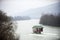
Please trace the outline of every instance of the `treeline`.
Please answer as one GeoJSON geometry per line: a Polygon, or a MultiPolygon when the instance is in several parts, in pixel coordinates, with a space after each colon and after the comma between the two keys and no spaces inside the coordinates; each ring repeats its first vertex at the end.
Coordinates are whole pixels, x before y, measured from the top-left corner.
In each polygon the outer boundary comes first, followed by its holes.
{"type": "Polygon", "coordinates": [[[0,40],[19,40],[19,37],[18,36],[15,32],[16,25],[15,24],[12,20],[11,17],[7,16],[6,13],[0,10],[0,40]]]}
{"type": "Polygon", "coordinates": [[[28,20],[32,19],[28,16],[14,16],[16,17],[12,17],[13,21],[24,20],[28,20]]]}
{"type": "Polygon", "coordinates": [[[60,26],[60,13],[56,14],[58,15],[48,14],[46,14],[41,16],[40,21],[39,23],[44,25],[55,26],[60,26]]]}

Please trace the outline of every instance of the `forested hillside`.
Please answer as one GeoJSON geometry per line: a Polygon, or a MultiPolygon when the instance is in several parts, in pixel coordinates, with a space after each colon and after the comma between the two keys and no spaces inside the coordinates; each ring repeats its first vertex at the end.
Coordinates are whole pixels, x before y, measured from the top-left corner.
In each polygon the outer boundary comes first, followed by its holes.
{"type": "Polygon", "coordinates": [[[60,21],[59,23],[60,19],[60,13],[57,14],[59,15],[55,15],[51,14],[50,15],[46,14],[41,16],[40,21],[39,23],[44,25],[55,26],[60,26],[60,21]]]}

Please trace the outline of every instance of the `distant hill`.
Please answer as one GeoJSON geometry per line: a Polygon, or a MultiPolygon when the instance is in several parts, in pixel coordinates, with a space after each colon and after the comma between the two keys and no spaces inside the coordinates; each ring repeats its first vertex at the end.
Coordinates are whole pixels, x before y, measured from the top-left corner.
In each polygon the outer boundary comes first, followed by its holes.
{"type": "Polygon", "coordinates": [[[13,21],[22,20],[28,20],[32,19],[28,16],[14,16],[16,17],[12,17],[13,21]]]}
{"type": "Polygon", "coordinates": [[[41,18],[39,17],[43,14],[41,13],[46,13],[55,14],[60,13],[60,2],[56,3],[43,7],[32,9],[28,10],[22,13],[25,14],[26,14],[32,18],[41,18]]]}

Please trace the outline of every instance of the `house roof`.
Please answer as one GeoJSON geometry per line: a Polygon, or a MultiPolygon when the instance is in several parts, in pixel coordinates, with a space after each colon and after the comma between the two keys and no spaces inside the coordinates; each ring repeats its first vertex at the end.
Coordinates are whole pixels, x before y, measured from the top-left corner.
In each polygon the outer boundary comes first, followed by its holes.
{"type": "Polygon", "coordinates": [[[34,28],[44,28],[40,25],[36,25],[34,26],[32,27],[34,28]]]}

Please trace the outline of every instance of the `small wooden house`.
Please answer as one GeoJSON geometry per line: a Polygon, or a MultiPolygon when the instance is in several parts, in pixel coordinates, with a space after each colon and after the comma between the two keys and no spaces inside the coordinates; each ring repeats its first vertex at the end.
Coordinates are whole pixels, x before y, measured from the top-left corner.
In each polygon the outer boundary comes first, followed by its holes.
{"type": "Polygon", "coordinates": [[[33,29],[33,33],[41,34],[42,31],[43,33],[43,27],[40,25],[36,25],[32,27],[33,29]]]}

